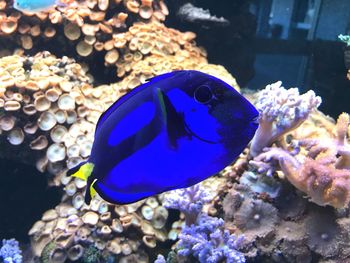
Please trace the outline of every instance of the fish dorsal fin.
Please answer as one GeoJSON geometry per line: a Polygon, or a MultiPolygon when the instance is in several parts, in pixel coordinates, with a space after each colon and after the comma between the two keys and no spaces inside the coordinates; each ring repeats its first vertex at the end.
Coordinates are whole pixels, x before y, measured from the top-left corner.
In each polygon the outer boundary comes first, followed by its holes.
{"type": "Polygon", "coordinates": [[[119,107],[125,102],[133,96],[139,92],[140,92],[147,88],[151,85],[161,80],[175,76],[177,74],[183,71],[175,71],[173,72],[167,73],[148,79],[148,82],[147,82],[136,87],[126,94],[121,97],[108,108],[100,117],[97,123],[96,128],[95,134],[96,134],[106,119],[119,107]]]}

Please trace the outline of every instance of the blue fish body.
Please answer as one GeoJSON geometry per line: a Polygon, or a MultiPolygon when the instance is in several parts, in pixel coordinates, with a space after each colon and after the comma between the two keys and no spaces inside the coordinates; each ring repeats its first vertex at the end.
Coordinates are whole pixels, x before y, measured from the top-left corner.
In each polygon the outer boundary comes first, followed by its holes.
{"type": "Polygon", "coordinates": [[[37,12],[44,11],[52,7],[57,4],[63,4],[57,0],[14,0],[13,7],[18,10],[22,11],[31,12],[37,12]]]}
{"type": "Polygon", "coordinates": [[[254,106],[228,84],[210,75],[191,70],[183,70],[161,75],[152,79],[129,92],[112,105],[100,118],[96,128],[95,138],[90,157],[86,163],[72,169],[68,174],[87,179],[88,185],[85,202],[89,203],[95,191],[104,199],[112,203],[119,204],[132,203],[150,196],[174,189],[188,187],[201,181],[217,173],[235,160],[252,138],[258,126],[257,121],[258,113],[254,106]],[[87,175],[83,176],[82,168],[90,164],[87,175]]]}

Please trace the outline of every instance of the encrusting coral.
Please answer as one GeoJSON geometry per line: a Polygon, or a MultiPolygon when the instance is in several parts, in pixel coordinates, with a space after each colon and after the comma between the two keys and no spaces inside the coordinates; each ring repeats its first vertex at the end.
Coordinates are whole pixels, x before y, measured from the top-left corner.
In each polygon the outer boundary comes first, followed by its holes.
{"type": "Polygon", "coordinates": [[[311,249],[324,257],[329,257],[337,255],[339,251],[340,247],[339,239],[340,235],[340,229],[336,222],[336,218],[331,210],[326,213],[321,213],[318,211],[313,211],[306,220],[306,231],[308,235],[308,244],[311,249]]]}

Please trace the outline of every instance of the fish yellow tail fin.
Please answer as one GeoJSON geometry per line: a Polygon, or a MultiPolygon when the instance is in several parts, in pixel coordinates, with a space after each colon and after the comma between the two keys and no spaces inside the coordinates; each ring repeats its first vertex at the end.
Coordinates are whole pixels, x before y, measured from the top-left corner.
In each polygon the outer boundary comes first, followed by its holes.
{"type": "Polygon", "coordinates": [[[92,173],[94,166],[94,164],[93,163],[85,162],[70,170],[67,173],[68,176],[71,176],[79,178],[85,181],[87,181],[90,176],[92,173]]]}
{"type": "Polygon", "coordinates": [[[82,179],[82,180],[87,181],[87,186],[85,196],[85,203],[89,205],[91,201],[91,199],[95,196],[97,192],[94,188],[94,184],[96,183],[97,179],[92,175],[94,167],[94,164],[89,162],[84,162],[71,169],[67,172],[67,175],[70,176],[82,179]]]}

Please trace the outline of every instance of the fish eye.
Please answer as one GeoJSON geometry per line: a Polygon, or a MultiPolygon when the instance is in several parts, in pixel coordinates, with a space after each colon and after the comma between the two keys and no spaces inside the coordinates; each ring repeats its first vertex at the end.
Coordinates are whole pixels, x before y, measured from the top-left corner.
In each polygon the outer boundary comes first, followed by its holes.
{"type": "Polygon", "coordinates": [[[201,85],[195,90],[194,95],[194,99],[198,102],[204,104],[208,103],[213,98],[213,94],[209,86],[205,85],[201,85]]]}

